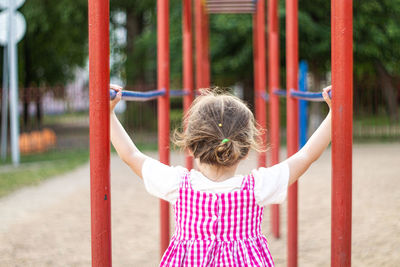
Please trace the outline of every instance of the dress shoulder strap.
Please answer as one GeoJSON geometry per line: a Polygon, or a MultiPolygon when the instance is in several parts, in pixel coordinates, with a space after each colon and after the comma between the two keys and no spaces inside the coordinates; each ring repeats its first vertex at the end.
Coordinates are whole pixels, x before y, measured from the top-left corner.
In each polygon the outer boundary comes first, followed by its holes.
{"type": "Polygon", "coordinates": [[[242,181],[241,189],[244,190],[254,190],[255,182],[253,174],[249,174],[245,176],[244,177],[242,181]]]}
{"type": "Polygon", "coordinates": [[[191,187],[190,182],[190,173],[189,171],[185,171],[185,172],[182,177],[181,180],[180,187],[183,188],[189,188],[191,187]]]}

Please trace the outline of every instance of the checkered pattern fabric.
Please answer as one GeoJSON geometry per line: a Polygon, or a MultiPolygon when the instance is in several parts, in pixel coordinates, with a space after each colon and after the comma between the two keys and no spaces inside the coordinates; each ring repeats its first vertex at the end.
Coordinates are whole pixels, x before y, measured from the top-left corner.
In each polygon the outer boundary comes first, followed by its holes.
{"type": "Polygon", "coordinates": [[[191,266],[208,267],[219,266],[275,266],[269,250],[266,238],[261,234],[261,225],[263,214],[263,208],[257,204],[254,194],[254,177],[250,175],[244,177],[240,191],[217,194],[193,190],[190,183],[190,174],[186,174],[183,178],[180,186],[179,197],[174,206],[176,224],[175,233],[161,261],[160,266],[191,266]]]}

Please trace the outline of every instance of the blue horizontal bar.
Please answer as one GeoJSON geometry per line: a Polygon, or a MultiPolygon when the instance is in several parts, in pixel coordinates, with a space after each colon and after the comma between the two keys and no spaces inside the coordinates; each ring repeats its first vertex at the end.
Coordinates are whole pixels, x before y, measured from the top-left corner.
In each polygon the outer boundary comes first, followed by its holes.
{"type": "Polygon", "coordinates": [[[170,96],[175,97],[181,96],[185,96],[190,94],[191,93],[185,90],[171,90],[170,91],[169,90],[170,96]]]}
{"type": "MultiPolygon", "coordinates": [[[[319,102],[325,101],[322,95],[322,92],[304,92],[291,89],[290,91],[290,95],[293,97],[303,100],[319,102]]],[[[274,93],[275,94],[279,96],[282,96],[286,97],[286,91],[284,90],[275,90],[274,93]]],[[[329,97],[331,98],[331,90],[329,93],[329,97]]]]}
{"type": "Polygon", "coordinates": [[[269,94],[266,92],[265,92],[261,94],[261,96],[264,100],[264,101],[268,102],[269,100],[269,94]]]}
{"type": "MultiPolygon", "coordinates": [[[[291,96],[296,98],[309,101],[313,101],[320,102],[324,101],[324,99],[322,95],[322,92],[304,92],[291,89],[290,92],[291,96]]],[[[329,93],[329,97],[331,98],[331,90],[329,93]]]]}
{"type": "Polygon", "coordinates": [[[275,95],[282,96],[286,96],[286,91],[281,89],[279,90],[275,90],[274,93],[275,95]]]}
{"type": "MultiPolygon", "coordinates": [[[[160,89],[162,90],[157,90],[145,92],[131,91],[122,91],[122,98],[123,100],[132,101],[146,101],[154,99],[160,96],[166,95],[165,94],[165,89],[160,89]]],[[[110,99],[113,100],[116,96],[116,91],[114,90],[110,90],[110,99]]]]}
{"type": "MultiPolygon", "coordinates": [[[[160,96],[166,95],[165,94],[165,89],[161,89],[163,90],[155,90],[146,92],[130,91],[122,91],[122,98],[123,100],[134,101],[145,101],[154,99],[160,96]]],[[[189,95],[189,92],[185,90],[170,90],[169,93],[171,97],[177,97],[182,96],[189,95]]],[[[113,100],[116,96],[116,91],[114,90],[110,90],[110,99],[113,100]]]]}

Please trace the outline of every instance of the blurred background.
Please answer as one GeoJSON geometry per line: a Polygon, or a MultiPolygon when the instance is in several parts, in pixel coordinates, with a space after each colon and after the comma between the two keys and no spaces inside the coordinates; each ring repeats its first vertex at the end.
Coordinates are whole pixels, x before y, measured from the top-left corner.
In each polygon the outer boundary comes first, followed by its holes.
{"type": "MultiPolygon", "coordinates": [[[[89,142],[88,41],[87,0],[27,0],[18,10],[26,19],[26,31],[18,46],[18,110],[19,114],[21,162],[18,167],[13,167],[10,150],[10,121],[8,121],[7,153],[0,160],[0,266],[90,266],[90,218],[89,195],[89,142]]],[[[400,134],[400,0],[354,0],[354,148],[353,232],[354,266],[377,265],[371,254],[380,254],[379,266],[400,266],[398,213],[400,202],[398,177],[400,134]],[[371,247],[371,240],[378,245],[371,247]]],[[[156,0],[110,0],[110,54],[111,82],[124,86],[126,90],[144,91],[156,89],[157,64],[156,0]]],[[[128,169],[117,157],[112,157],[113,218],[113,235],[118,241],[113,243],[116,266],[155,266],[158,262],[158,242],[158,201],[146,194],[139,179],[132,179],[128,169]]],[[[228,87],[254,108],[252,16],[248,14],[214,15],[210,16],[210,47],[211,79],[213,86],[228,87]]],[[[300,239],[305,239],[300,248],[305,266],[327,266],[329,261],[330,171],[330,151],[328,150],[310,173],[311,178],[304,177],[300,200],[300,239]]],[[[331,83],[331,36],[330,0],[301,1],[299,3],[299,59],[308,62],[307,82],[309,91],[318,91],[331,83]]],[[[117,107],[117,115],[139,148],[157,158],[157,101],[139,102],[122,102],[117,107]]],[[[170,89],[182,90],[182,1],[170,0],[170,89]]],[[[280,87],[285,89],[285,0],[279,2],[280,34],[280,87]]],[[[324,103],[309,103],[309,136],[321,122],[328,110],[324,103]]],[[[180,126],[182,118],[182,98],[171,98],[171,131],[180,126]]],[[[277,265],[285,263],[285,229],[282,240],[272,239],[272,249],[277,265]]],[[[282,98],[280,103],[282,156],[283,160],[286,134],[286,100],[282,98]]],[[[171,153],[174,163],[184,164],[182,154],[171,153]]],[[[255,165],[255,154],[251,154],[249,166],[255,165]]],[[[0,53],[0,62],[4,61],[4,53],[0,53]]],[[[0,74],[4,65],[0,64],[0,74]]]]}
{"type": "MultiPolygon", "coordinates": [[[[0,198],[25,184],[34,184],[43,179],[69,170],[86,162],[88,158],[89,130],[87,0],[68,1],[28,0],[19,10],[24,16],[27,23],[25,37],[18,43],[18,73],[21,165],[18,169],[12,168],[9,150],[5,159],[0,161],[0,198]]],[[[400,96],[400,1],[354,0],[354,142],[398,142],[400,138],[399,110],[400,96]]],[[[156,0],[110,0],[111,82],[122,85],[128,90],[146,91],[156,89],[156,0]]],[[[231,88],[253,107],[252,15],[236,15],[210,15],[211,80],[214,85],[231,88]]],[[[299,8],[299,59],[307,61],[309,67],[308,80],[309,90],[318,91],[330,83],[330,2],[325,0],[301,1],[299,8]]],[[[135,132],[134,139],[140,148],[155,150],[157,141],[156,101],[141,103],[122,103],[118,108],[119,116],[129,133],[135,132]]],[[[170,4],[170,31],[171,89],[182,89],[182,1],[172,0],[170,4]]],[[[280,1],[281,87],[285,89],[285,22],[284,1],[280,1]]],[[[310,133],[318,126],[327,110],[325,105],[310,103],[309,125],[310,133]]],[[[182,100],[174,97],[171,101],[171,130],[180,126],[182,115],[182,100]]],[[[282,142],[285,143],[285,100],[281,99],[282,142]]],[[[3,63],[3,52],[0,57],[3,63]]]]}
{"type": "MultiPolygon", "coordinates": [[[[88,57],[87,0],[76,0],[73,5],[68,1],[29,0],[19,9],[27,21],[26,34],[18,46],[18,71],[21,162],[47,161],[64,158],[70,154],[72,166],[88,159],[88,57]]],[[[400,20],[400,1],[355,0],[354,5],[354,142],[377,141],[400,141],[399,107],[400,97],[400,20]]],[[[128,90],[146,91],[156,89],[156,1],[110,0],[111,82],[123,85],[128,90]]],[[[252,17],[248,15],[210,15],[211,80],[214,85],[232,88],[253,107],[253,92],[252,17]]],[[[330,4],[328,0],[302,1],[299,7],[299,59],[307,61],[309,67],[308,80],[309,90],[317,91],[330,83],[330,4]]],[[[155,149],[157,135],[156,102],[126,103],[119,106],[120,117],[128,131],[135,130],[135,140],[142,147],[155,149]]],[[[170,33],[171,89],[182,89],[182,5],[180,1],[170,1],[170,33]]],[[[284,1],[280,1],[281,86],[285,89],[285,22],[284,1]]],[[[319,125],[326,111],[325,105],[311,103],[309,110],[309,133],[319,125]]],[[[171,129],[180,126],[182,114],[182,99],[172,98],[171,103],[171,129]]],[[[282,140],[285,141],[285,100],[281,99],[282,140]]],[[[4,171],[0,170],[0,177],[12,175],[21,170],[4,171]]],[[[8,156],[0,165],[7,165],[11,161],[8,156]]],[[[2,187],[4,177],[0,182],[0,193],[2,187]]]]}

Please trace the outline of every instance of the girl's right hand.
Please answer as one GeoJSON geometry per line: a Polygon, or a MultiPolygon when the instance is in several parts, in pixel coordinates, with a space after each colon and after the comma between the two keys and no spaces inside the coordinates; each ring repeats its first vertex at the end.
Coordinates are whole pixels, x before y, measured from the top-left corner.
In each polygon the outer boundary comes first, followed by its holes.
{"type": "Polygon", "coordinates": [[[322,94],[325,101],[328,105],[330,110],[331,106],[331,99],[329,95],[329,93],[331,90],[332,86],[331,85],[327,87],[323,89],[323,90],[322,94]]]}
{"type": "Polygon", "coordinates": [[[117,92],[116,97],[112,100],[110,102],[110,113],[112,113],[113,112],[115,107],[120,100],[121,100],[122,92],[123,88],[120,86],[112,84],[110,84],[110,89],[111,89],[117,92]]]}

